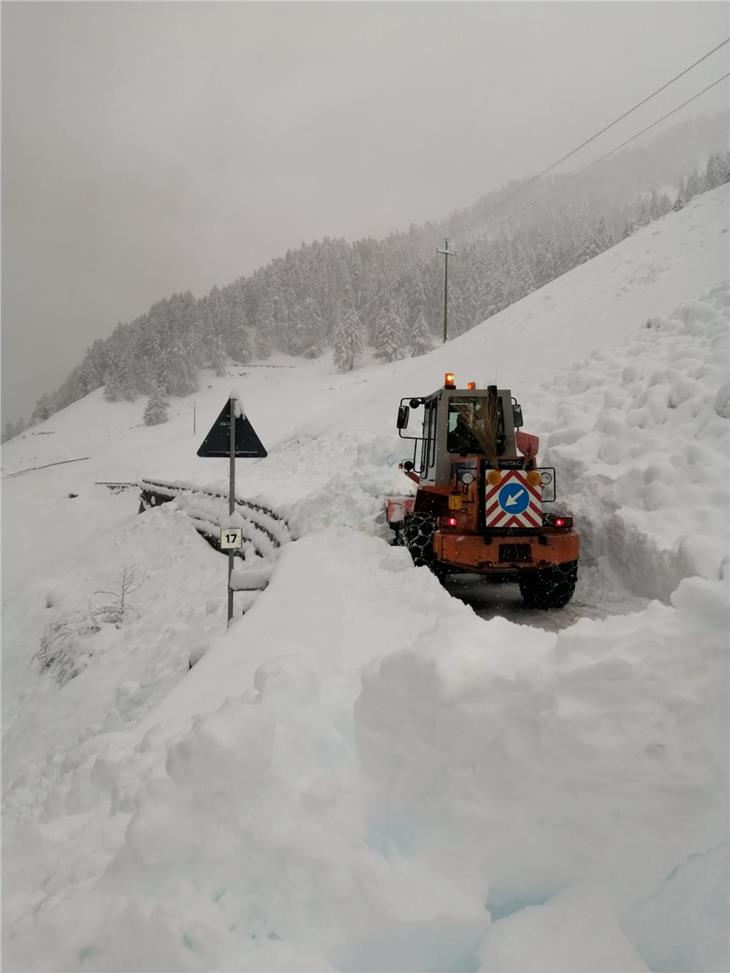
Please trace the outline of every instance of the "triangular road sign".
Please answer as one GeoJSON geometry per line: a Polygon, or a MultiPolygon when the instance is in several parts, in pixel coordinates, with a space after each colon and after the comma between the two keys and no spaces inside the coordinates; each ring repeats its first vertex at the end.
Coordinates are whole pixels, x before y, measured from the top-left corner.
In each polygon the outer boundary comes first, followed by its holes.
{"type": "MultiPolygon", "coordinates": [[[[230,457],[230,402],[227,402],[197,451],[197,457],[230,457]]],[[[246,458],[265,457],[269,455],[246,416],[235,417],[235,457],[246,458]]]]}

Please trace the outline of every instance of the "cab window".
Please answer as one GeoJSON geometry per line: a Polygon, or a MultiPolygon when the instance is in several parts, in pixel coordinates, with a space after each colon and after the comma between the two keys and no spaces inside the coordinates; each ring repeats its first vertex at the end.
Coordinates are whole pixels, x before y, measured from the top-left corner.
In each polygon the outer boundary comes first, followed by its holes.
{"type": "Polygon", "coordinates": [[[453,397],[449,399],[447,445],[448,452],[463,454],[473,453],[482,454],[483,450],[474,431],[479,429],[483,421],[483,413],[486,403],[483,397],[476,398],[470,397],[453,397]]]}

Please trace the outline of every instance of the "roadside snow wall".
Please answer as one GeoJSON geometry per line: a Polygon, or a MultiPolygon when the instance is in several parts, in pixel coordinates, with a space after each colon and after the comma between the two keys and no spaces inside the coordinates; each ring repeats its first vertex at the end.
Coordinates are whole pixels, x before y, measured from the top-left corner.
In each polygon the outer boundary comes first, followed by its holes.
{"type": "Polygon", "coordinates": [[[695,575],[716,580],[728,571],[730,517],[730,284],[723,284],[702,299],[682,304],[668,317],[651,317],[630,341],[609,352],[596,353],[559,374],[554,381],[531,399],[525,415],[536,417],[545,449],[541,462],[558,468],[559,506],[572,510],[580,525],[585,554],[606,557],[632,591],[667,603],[681,579],[695,575]]]}

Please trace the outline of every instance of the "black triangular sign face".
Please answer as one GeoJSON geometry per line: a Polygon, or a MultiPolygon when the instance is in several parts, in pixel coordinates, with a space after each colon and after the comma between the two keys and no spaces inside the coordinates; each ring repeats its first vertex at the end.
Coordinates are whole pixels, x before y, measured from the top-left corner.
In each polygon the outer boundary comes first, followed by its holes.
{"type": "MultiPolygon", "coordinates": [[[[198,457],[230,457],[230,402],[226,403],[220,414],[203,441],[197,452],[198,457]]],[[[246,458],[266,457],[268,454],[247,417],[243,416],[235,418],[235,457],[246,458]]]]}

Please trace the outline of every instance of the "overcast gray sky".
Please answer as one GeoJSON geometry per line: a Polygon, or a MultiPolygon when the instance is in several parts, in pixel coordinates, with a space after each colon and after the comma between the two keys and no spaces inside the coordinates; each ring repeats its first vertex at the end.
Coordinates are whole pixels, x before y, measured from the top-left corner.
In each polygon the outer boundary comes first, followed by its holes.
{"type": "MultiPolygon", "coordinates": [[[[326,235],[355,239],[442,217],[514,177],[526,175],[553,161],[730,34],[729,4],[656,2],[300,3],[2,3],[2,421],[28,415],[37,396],[58,386],[94,339],[145,312],[153,301],[182,289],[201,294],[253,270],[290,248],[326,235]]],[[[578,160],[589,161],[727,71],[726,47],[578,160]]],[[[728,104],[727,88],[718,88],[682,114],[711,112],[728,104]]]]}

